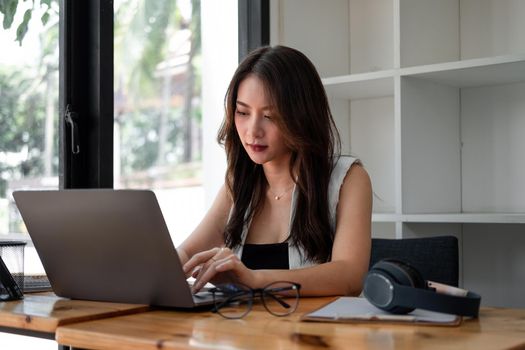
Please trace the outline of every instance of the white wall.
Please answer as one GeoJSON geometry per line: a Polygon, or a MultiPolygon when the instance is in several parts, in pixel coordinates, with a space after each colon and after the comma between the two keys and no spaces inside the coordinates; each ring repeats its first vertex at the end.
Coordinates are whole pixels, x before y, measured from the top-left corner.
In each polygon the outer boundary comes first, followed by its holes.
{"type": "Polygon", "coordinates": [[[230,80],[238,64],[238,9],[236,0],[202,0],[201,6],[202,32],[202,97],[203,119],[203,180],[205,192],[205,199],[206,209],[210,206],[217,192],[224,181],[224,176],[226,168],[226,161],[224,149],[216,143],[216,136],[224,115],[224,96],[230,80]]]}

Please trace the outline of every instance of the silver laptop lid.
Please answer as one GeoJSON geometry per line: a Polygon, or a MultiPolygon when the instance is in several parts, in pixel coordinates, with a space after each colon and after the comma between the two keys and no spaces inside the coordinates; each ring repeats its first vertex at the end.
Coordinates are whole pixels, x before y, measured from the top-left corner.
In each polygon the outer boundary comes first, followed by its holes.
{"type": "Polygon", "coordinates": [[[180,262],[154,193],[147,190],[120,190],[92,189],[85,190],[31,191],[16,191],[13,195],[54,291],[58,296],[79,299],[145,304],[176,307],[191,307],[195,305],[180,262]]]}

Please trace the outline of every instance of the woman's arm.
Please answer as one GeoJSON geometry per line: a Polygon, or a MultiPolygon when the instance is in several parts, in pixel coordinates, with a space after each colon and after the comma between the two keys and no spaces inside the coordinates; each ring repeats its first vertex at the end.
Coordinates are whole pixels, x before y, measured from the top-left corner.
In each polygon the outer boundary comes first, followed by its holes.
{"type": "Polygon", "coordinates": [[[362,284],[369,267],[371,244],[372,187],[370,179],[364,168],[358,164],[354,164],[347,174],[341,189],[339,203],[337,209],[337,222],[331,262],[346,266],[346,272],[338,276],[342,277],[334,287],[340,293],[350,295],[360,295],[362,288],[362,284]]]}
{"type": "Polygon", "coordinates": [[[253,288],[259,288],[275,281],[289,281],[301,283],[301,295],[359,295],[361,291],[363,280],[367,272],[370,258],[371,238],[372,191],[369,177],[365,170],[359,165],[353,165],[346,176],[340,192],[340,198],[337,210],[337,218],[336,229],[331,261],[323,264],[307,268],[292,270],[249,270],[229,249],[215,250],[201,253],[196,255],[185,267],[188,273],[195,265],[207,262],[206,269],[198,276],[194,288],[195,292],[207,282],[217,278],[216,275],[226,272],[230,279],[243,283],[253,288]]]}
{"type": "Polygon", "coordinates": [[[177,249],[180,258],[183,265],[195,254],[202,251],[208,250],[214,247],[221,247],[224,245],[223,234],[232,204],[231,200],[224,185],[223,185],[219,191],[212,205],[200,223],[190,235],[177,249]]]}

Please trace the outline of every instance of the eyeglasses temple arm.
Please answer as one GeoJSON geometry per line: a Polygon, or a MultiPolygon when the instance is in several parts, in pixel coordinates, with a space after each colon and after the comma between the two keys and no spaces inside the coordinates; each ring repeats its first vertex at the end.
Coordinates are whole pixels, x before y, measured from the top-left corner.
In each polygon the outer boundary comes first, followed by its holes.
{"type": "Polygon", "coordinates": [[[263,293],[270,296],[272,298],[276,301],[282,306],[286,308],[290,308],[291,307],[289,304],[282,300],[277,297],[274,293],[278,292],[291,290],[295,288],[292,287],[284,287],[280,288],[273,288],[269,290],[263,290],[263,293]]]}
{"type": "MultiPolygon", "coordinates": [[[[216,311],[225,305],[226,305],[232,302],[231,298],[236,298],[240,296],[248,295],[251,293],[246,291],[241,291],[227,297],[226,299],[215,305],[215,309],[216,311]]],[[[215,293],[215,291],[212,292],[215,293]]]]}

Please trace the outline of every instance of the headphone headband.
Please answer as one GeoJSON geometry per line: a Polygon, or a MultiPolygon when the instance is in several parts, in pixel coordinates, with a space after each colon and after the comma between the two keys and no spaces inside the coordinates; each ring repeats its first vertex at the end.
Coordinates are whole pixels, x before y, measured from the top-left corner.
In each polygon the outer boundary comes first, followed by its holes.
{"type": "Polygon", "coordinates": [[[426,289],[415,288],[397,284],[394,289],[393,303],[403,307],[418,308],[438,312],[463,316],[478,317],[481,296],[475,293],[469,291],[466,296],[458,296],[445,294],[426,289]]]}

